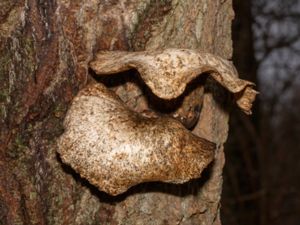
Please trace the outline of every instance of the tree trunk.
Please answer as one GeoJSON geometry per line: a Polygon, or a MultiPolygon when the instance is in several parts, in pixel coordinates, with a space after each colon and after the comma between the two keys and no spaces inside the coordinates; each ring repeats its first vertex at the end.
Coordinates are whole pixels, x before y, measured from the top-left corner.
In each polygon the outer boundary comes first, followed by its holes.
{"type": "MultiPolygon", "coordinates": [[[[192,132],[218,144],[213,164],[208,168],[202,178],[180,185],[160,183],[146,183],[134,187],[124,194],[114,197],[99,191],[62,162],[56,152],[56,140],[63,131],[62,122],[69,105],[76,93],[92,79],[93,72],[89,70],[88,64],[97,50],[127,50],[134,51],[146,49],[179,48],[191,48],[216,54],[229,59],[232,53],[231,32],[231,23],[233,16],[231,1],[187,0],[81,0],[2,0],[0,4],[0,168],[0,224],[14,225],[25,224],[201,224],[220,224],[219,214],[222,185],[222,171],[224,162],[223,145],[227,138],[228,126],[228,94],[211,79],[206,79],[203,103],[200,118],[192,132]]],[[[124,98],[133,99],[137,105],[141,104],[135,96],[130,81],[126,80],[111,88],[124,98]]]]}

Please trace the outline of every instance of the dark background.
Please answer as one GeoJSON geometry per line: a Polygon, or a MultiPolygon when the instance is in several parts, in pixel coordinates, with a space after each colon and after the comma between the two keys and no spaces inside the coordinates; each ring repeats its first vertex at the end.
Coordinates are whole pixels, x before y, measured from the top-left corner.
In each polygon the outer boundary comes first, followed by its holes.
{"type": "Polygon", "coordinates": [[[250,80],[255,82],[260,93],[255,105],[253,116],[249,117],[234,109],[231,116],[230,133],[226,148],[226,161],[224,173],[224,187],[222,199],[222,219],[224,225],[300,225],[300,219],[300,83],[299,75],[300,67],[300,0],[275,0],[271,1],[265,0],[234,0],[235,21],[233,27],[234,63],[238,69],[241,78],[250,80]]]}

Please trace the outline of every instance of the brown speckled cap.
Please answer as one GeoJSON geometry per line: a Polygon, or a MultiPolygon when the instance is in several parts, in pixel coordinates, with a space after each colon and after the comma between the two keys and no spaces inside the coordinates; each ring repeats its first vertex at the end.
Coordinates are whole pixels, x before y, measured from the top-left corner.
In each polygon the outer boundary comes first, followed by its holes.
{"type": "Polygon", "coordinates": [[[159,181],[175,183],[183,183],[191,179],[200,177],[202,170],[213,160],[215,144],[191,133],[177,120],[167,117],[149,118],[132,111],[111,91],[102,84],[92,84],[80,91],[73,101],[64,122],[65,131],[58,141],[58,151],[63,161],[70,166],[83,177],[103,191],[113,195],[122,193],[132,186],[147,181],[159,181]]]}

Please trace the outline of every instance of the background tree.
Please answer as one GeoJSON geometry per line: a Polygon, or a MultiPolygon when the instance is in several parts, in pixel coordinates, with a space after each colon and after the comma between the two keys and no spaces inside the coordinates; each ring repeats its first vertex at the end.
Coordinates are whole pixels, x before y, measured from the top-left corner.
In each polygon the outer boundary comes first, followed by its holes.
{"type": "Polygon", "coordinates": [[[299,216],[300,194],[299,174],[299,104],[296,104],[299,100],[299,69],[300,27],[299,23],[300,9],[300,0],[282,1],[250,0],[243,1],[235,0],[234,5],[236,16],[233,27],[234,61],[242,78],[246,78],[256,82],[260,92],[259,99],[256,103],[254,117],[246,117],[235,110],[232,117],[230,133],[227,148],[227,161],[225,169],[223,211],[224,224],[258,224],[262,225],[273,224],[299,224],[299,216]]]}

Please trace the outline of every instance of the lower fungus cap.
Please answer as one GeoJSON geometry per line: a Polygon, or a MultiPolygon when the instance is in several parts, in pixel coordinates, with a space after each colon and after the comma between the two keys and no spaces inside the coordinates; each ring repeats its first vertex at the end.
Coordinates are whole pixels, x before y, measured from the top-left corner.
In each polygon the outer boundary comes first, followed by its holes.
{"type": "Polygon", "coordinates": [[[64,121],[65,131],[58,141],[58,151],[63,161],[70,166],[83,177],[101,190],[113,195],[121,194],[131,187],[142,182],[157,181],[176,183],[183,183],[192,179],[200,177],[201,173],[214,158],[215,144],[191,133],[178,121],[170,117],[147,118],[131,110],[111,91],[101,84],[93,84],[86,87],[75,97],[64,121]]]}

